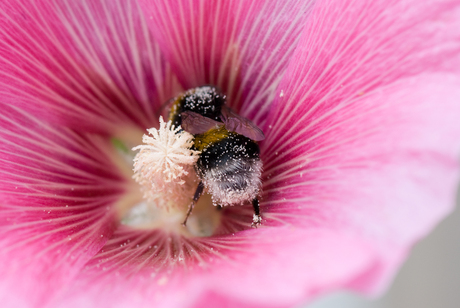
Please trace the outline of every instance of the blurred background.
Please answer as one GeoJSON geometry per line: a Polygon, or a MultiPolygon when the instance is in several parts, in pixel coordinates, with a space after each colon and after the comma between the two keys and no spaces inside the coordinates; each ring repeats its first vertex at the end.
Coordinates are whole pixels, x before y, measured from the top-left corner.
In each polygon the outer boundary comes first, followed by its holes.
{"type": "Polygon", "coordinates": [[[414,247],[408,259],[399,272],[391,287],[383,297],[374,300],[366,299],[358,295],[344,292],[328,295],[318,299],[309,305],[300,307],[317,308],[460,308],[460,203],[458,194],[457,199],[457,207],[455,211],[437,226],[433,232],[414,247]]]}

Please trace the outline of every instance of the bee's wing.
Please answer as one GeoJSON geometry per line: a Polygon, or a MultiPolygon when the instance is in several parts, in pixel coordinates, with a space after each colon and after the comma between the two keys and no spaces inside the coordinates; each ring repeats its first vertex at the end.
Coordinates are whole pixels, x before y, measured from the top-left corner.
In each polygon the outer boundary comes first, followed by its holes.
{"type": "Polygon", "coordinates": [[[241,116],[232,111],[231,109],[226,106],[222,106],[222,114],[221,118],[225,125],[227,130],[232,131],[245,136],[253,140],[258,141],[264,140],[265,138],[264,134],[260,128],[259,128],[252,122],[248,119],[241,116]]]}
{"type": "Polygon", "coordinates": [[[198,134],[202,134],[213,128],[216,128],[224,124],[219,122],[203,116],[197,113],[189,111],[181,112],[181,117],[182,121],[181,126],[184,130],[194,135],[198,134]]]}

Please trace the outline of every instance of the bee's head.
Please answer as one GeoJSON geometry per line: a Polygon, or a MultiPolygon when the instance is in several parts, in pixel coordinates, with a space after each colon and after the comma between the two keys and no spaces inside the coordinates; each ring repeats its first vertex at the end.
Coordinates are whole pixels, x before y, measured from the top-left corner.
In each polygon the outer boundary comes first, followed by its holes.
{"type": "Polygon", "coordinates": [[[205,117],[210,118],[214,120],[220,120],[221,110],[226,100],[226,96],[220,92],[217,88],[210,86],[204,86],[189,90],[182,96],[181,112],[187,111],[191,111],[199,114],[205,117]]]}

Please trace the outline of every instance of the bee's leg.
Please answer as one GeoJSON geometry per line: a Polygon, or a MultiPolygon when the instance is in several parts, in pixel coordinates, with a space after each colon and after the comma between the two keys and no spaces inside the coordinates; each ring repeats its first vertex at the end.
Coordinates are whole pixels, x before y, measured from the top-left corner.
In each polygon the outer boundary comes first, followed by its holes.
{"type": "Polygon", "coordinates": [[[254,210],[253,221],[251,225],[251,227],[257,228],[261,224],[262,218],[260,214],[260,211],[259,202],[258,198],[254,198],[252,202],[254,210]]]}
{"type": "Polygon", "coordinates": [[[204,189],[204,185],[200,180],[200,182],[195,192],[192,203],[190,204],[184,221],[182,224],[184,227],[186,224],[187,220],[193,209],[197,201],[198,201],[202,194],[204,189]]]}

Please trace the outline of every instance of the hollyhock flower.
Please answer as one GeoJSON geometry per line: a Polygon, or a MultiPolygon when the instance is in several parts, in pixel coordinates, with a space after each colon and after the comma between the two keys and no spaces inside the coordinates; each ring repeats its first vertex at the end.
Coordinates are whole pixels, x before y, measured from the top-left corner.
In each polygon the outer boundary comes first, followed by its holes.
{"type": "Polygon", "coordinates": [[[458,176],[460,91],[460,1],[383,1],[319,0],[261,1],[91,1],[5,0],[0,3],[0,158],[1,234],[0,297],[6,306],[190,307],[217,306],[259,307],[287,307],[331,290],[345,288],[373,295],[384,289],[408,253],[410,247],[452,209],[458,176]],[[258,125],[267,137],[259,146],[264,168],[261,197],[262,227],[251,229],[252,210],[250,205],[227,207],[221,211],[205,206],[193,213],[186,229],[179,224],[185,213],[151,206],[143,199],[140,185],[133,180],[130,147],[138,146],[144,130],[157,127],[163,104],[182,91],[207,84],[218,86],[226,94],[229,106],[258,125]]]}

